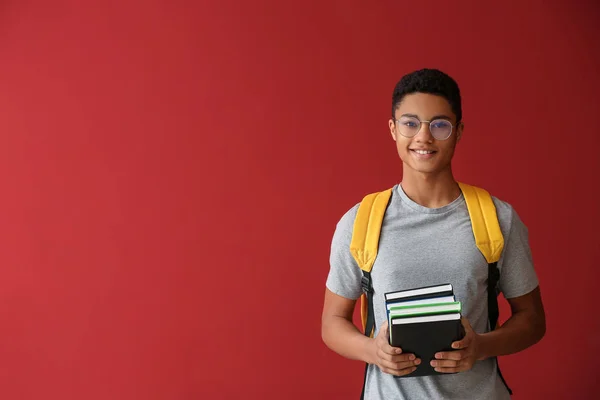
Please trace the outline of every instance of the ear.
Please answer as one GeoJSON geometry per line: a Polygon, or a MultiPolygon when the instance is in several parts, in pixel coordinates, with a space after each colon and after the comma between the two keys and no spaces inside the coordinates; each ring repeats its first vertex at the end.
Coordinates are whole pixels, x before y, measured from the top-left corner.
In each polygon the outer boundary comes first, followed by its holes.
{"type": "Polygon", "coordinates": [[[391,118],[389,121],[389,125],[390,133],[394,141],[396,141],[395,123],[391,118]]]}
{"type": "Polygon", "coordinates": [[[461,121],[458,125],[457,130],[457,134],[456,132],[457,138],[457,143],[459,142],[462,136],[464,129],[464,123],[462,122],[461,121]]]}

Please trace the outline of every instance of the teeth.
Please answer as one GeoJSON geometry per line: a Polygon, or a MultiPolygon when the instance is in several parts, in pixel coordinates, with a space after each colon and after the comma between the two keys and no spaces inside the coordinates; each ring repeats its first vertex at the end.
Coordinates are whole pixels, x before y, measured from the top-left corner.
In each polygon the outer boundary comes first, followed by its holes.
{"type": "Polygon", "coordinates": [[[423,155],[432,154],[433,152],[433,151],[417,150],[413,150],[417,153],[423,155]]]}

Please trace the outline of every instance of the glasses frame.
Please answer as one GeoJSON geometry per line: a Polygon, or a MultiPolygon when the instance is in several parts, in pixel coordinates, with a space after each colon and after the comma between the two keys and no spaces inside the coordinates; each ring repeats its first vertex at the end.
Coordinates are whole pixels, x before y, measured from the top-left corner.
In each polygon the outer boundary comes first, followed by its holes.
{"type": "Polygon", "coordinates": [[[442,118],[438,118],[430,121],[425,120],[421,120],[416,117],[407,117],[415,120],[420,122],[419,128],[414,135],[410,136],[404,135],[399,127],[399,123],[400,119],[395,119],[394,122],[397,128],[399,134],[403,136],[408,138],[412,138],[418,135],[422,128],[422,124],[425,123],[429,124],[430,134],[437,140],[447,140],[452,134],[454,130],[454,126],[451,122],[446,119],[442,118]],[[444,121],[450,124],[450,131],[447,137],[443,138],[436,138],[431,131],[431,123],[435,122],[437,121],[444,121]]]}

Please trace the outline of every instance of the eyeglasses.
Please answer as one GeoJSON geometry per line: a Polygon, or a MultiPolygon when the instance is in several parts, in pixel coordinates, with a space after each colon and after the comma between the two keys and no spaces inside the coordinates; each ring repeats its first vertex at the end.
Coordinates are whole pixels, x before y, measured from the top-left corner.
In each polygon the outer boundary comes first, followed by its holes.
{"type": "Polygon", "coordinates": [[[430,121],[422,121],[415,117],[403,116],[399,119],[395,120],[399,133],[403,136],[411,138],[417,135],[421,129],[421,124],[428,123],[431,134],[436,140],[445,140],[449,138],[453,129],[452,123],[444,119],[437,119],[430,121]]]}

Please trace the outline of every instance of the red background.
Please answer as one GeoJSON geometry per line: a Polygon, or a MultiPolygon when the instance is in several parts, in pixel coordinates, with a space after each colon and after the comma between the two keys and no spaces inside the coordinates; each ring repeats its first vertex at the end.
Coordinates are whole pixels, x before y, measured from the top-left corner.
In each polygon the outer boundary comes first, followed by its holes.
{"type": "Polygon", "coordinates": [[[457,179],[482,186],[513,205],[527,225],[547,312],[548,334],[538,346],[500,361],[518,399],[588,399],[598,390],[597,355],[599,351],[596,289],[598,284],[598,135],[599,7],[592,1],[519,2],[485,7],[482,2],[324,1],[162,1],[54,2],[6,0],[0,3],[0,395],[1,399],[111,399],[358,398],[364,365],[337,357],[320,342],[320,318],[331,236],[339,217],[368,192],[389,187],[401,179],[401,166],[387,128],[392,88],[403,74],[424,66],[441,68],[456,78],[462,88],[466,132],[454,159],[457,179]]]}

